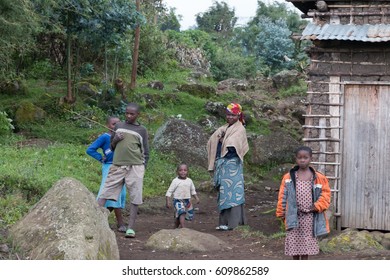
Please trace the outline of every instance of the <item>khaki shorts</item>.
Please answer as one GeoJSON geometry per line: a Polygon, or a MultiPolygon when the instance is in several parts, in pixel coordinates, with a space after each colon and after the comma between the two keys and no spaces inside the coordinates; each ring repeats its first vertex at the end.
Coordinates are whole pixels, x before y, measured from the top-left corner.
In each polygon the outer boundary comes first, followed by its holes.
{"type": "Polygon", "coordinates": [[[138,205],[143,203],[142,197],[143,183],[143,179],[145,171],[144,165],[138,165],[120,166],[112,164],[111,166],[101,193],[99,197],[104,199],[117,201],[121,192],[124,182],[128,191],[130,199],[130,203],[138,205]]]}

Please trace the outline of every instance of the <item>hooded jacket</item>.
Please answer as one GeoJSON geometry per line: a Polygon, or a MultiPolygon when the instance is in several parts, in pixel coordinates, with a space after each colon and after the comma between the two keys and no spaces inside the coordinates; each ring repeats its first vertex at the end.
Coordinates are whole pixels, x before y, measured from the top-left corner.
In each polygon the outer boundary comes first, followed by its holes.
{"type": "MultiPolygon", "coordinates": [[[[313,173],[312,188],[312,197],[315,210],[313,213],[313,236],[318,237],[324,235],[330,232],[329,223],[325,213],[325,210],[329,209],[330,203],[331,193],[327,177],[309,166],[311,172],[313,173]]],[[[296,173],[300,167],[296,166],[289,171],[290,172],[285,174],[282,180],[279,191],[276,213],[277,217],[285,219],[285,228],[288,230],[299,227],[298,216],[298,210],[296,198],[296,173]]]]}

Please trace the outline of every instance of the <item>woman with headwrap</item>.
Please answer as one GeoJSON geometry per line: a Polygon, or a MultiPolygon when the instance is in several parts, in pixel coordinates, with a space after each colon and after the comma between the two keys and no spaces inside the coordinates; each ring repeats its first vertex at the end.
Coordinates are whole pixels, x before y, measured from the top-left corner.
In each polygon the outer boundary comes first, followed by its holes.
{"type": "Polygon", "coordinates": [[[226,115],[226,119],[227,123],[215,131],[210,138],[207,144],[208,160],[208,170],[214,173],[214,188],[218,191],[218,195],[219,225],[216,229],[221,230],[229,230],[246,223],[244,208],[245,199],[243,171],[243,161],[244,155],[248,152],[249,148],[246,135],[246,131],[243,122],[243,118],[242,107],[236,103],[232,103],[227,106],[226,115]]]}

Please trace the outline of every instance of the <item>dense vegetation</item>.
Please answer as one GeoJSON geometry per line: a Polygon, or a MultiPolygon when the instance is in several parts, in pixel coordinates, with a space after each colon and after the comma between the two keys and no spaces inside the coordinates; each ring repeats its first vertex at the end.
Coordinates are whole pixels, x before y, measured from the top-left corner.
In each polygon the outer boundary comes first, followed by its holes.
{"type": "MultiPolygon", "coordinates": [[[[145,107],[140,120],[148,129],[151,136],[170,117],[179,115],[186,120],[197,121],[206,115],[204,106],[208,99],[193,96],[185,92],[176,92],[177,85],[186,83],[191,70],[181,67],[176,52],[177,48],[200,51],[209,62],[211,75],[197,80],[203,84],[215,86],[217,82],[229,78],[253,78],[261,76],[267,77],[285,69],[304,70],[307,60],[302,45],[293,41],[290,36],[305,24],[296,13],[289,10],[281,3],[267,5],[260,2],[256,15],[246,26],[236,27],[235,11],[223,2],[216,2],[205,12],[197,15],[197,29],[180,31],[179,18],[174,9],[169,9],[159,1],[142,1],[140,11],[136,10],[135,0],[71,0],[65,1],[43,0],[2,0],[0,4],[0,66],[0,145],[3,155],[0,161],[0,229],[15,223],[47,190],[58,179],[68,176],[78,179],[95,194],[100,184],[100,165],[84,153],[87,145],[105,129],[100,125],[108,114],[122,115],[126,100],[135,100],[145,107]],[[127,85],[131,78],[133,61],[137,63],[137,85],[134,90],[124,89],[124,96],[114,82],[119,78],[127,85]],[[138,60],[134,61],[134,31],[137,26],[141,28],[138,60]],[[78,90],[81,83],[87,83],[97,94],[93,96],[84,95],[78,90]],[[164,81],[164,90],[153,90],[145,86],[152,80],[164,81]],[[154,107],[148,107],[142,97],[145,92],[152,95],[156,101],[154,107]],[[46,139],[42,145],[30,145],[29,139],[46,139]],[[34,117],[22,111],[34,113],[34,117]]],[[[145,196],[161,195],[174,175],[176,162],[172,155],[161,154],[153,150],[145,179],[145,196]]],[[[191,176],[196,181],[207,180],[208,174],[203,169],[191,169],[191,176]]],[[[227,103],[235,97],[233,93],[217,98],[219,102],[227,103]]],[[[254,130],[255,123],[247,129],[254,130]]]]}

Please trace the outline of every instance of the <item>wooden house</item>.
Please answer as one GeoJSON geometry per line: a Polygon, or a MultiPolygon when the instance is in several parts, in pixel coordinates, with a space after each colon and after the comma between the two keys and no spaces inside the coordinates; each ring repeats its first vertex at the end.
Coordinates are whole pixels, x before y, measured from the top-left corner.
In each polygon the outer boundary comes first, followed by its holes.
{"type": "Polygon", "coordinates": [[[332,191],[332,208],[336,229],[351,228],[390,231],[390,1],[301,1],[287,0],[302,12],[302,18],[312,18],[300,37],[304,40],[311,40],[313,44],[308,51],[311,62],[308,71],[308,99],[304,130],[304,142],[314,150],[313,163],[318,170],[326,174],[330,179],[332,191]]]}

